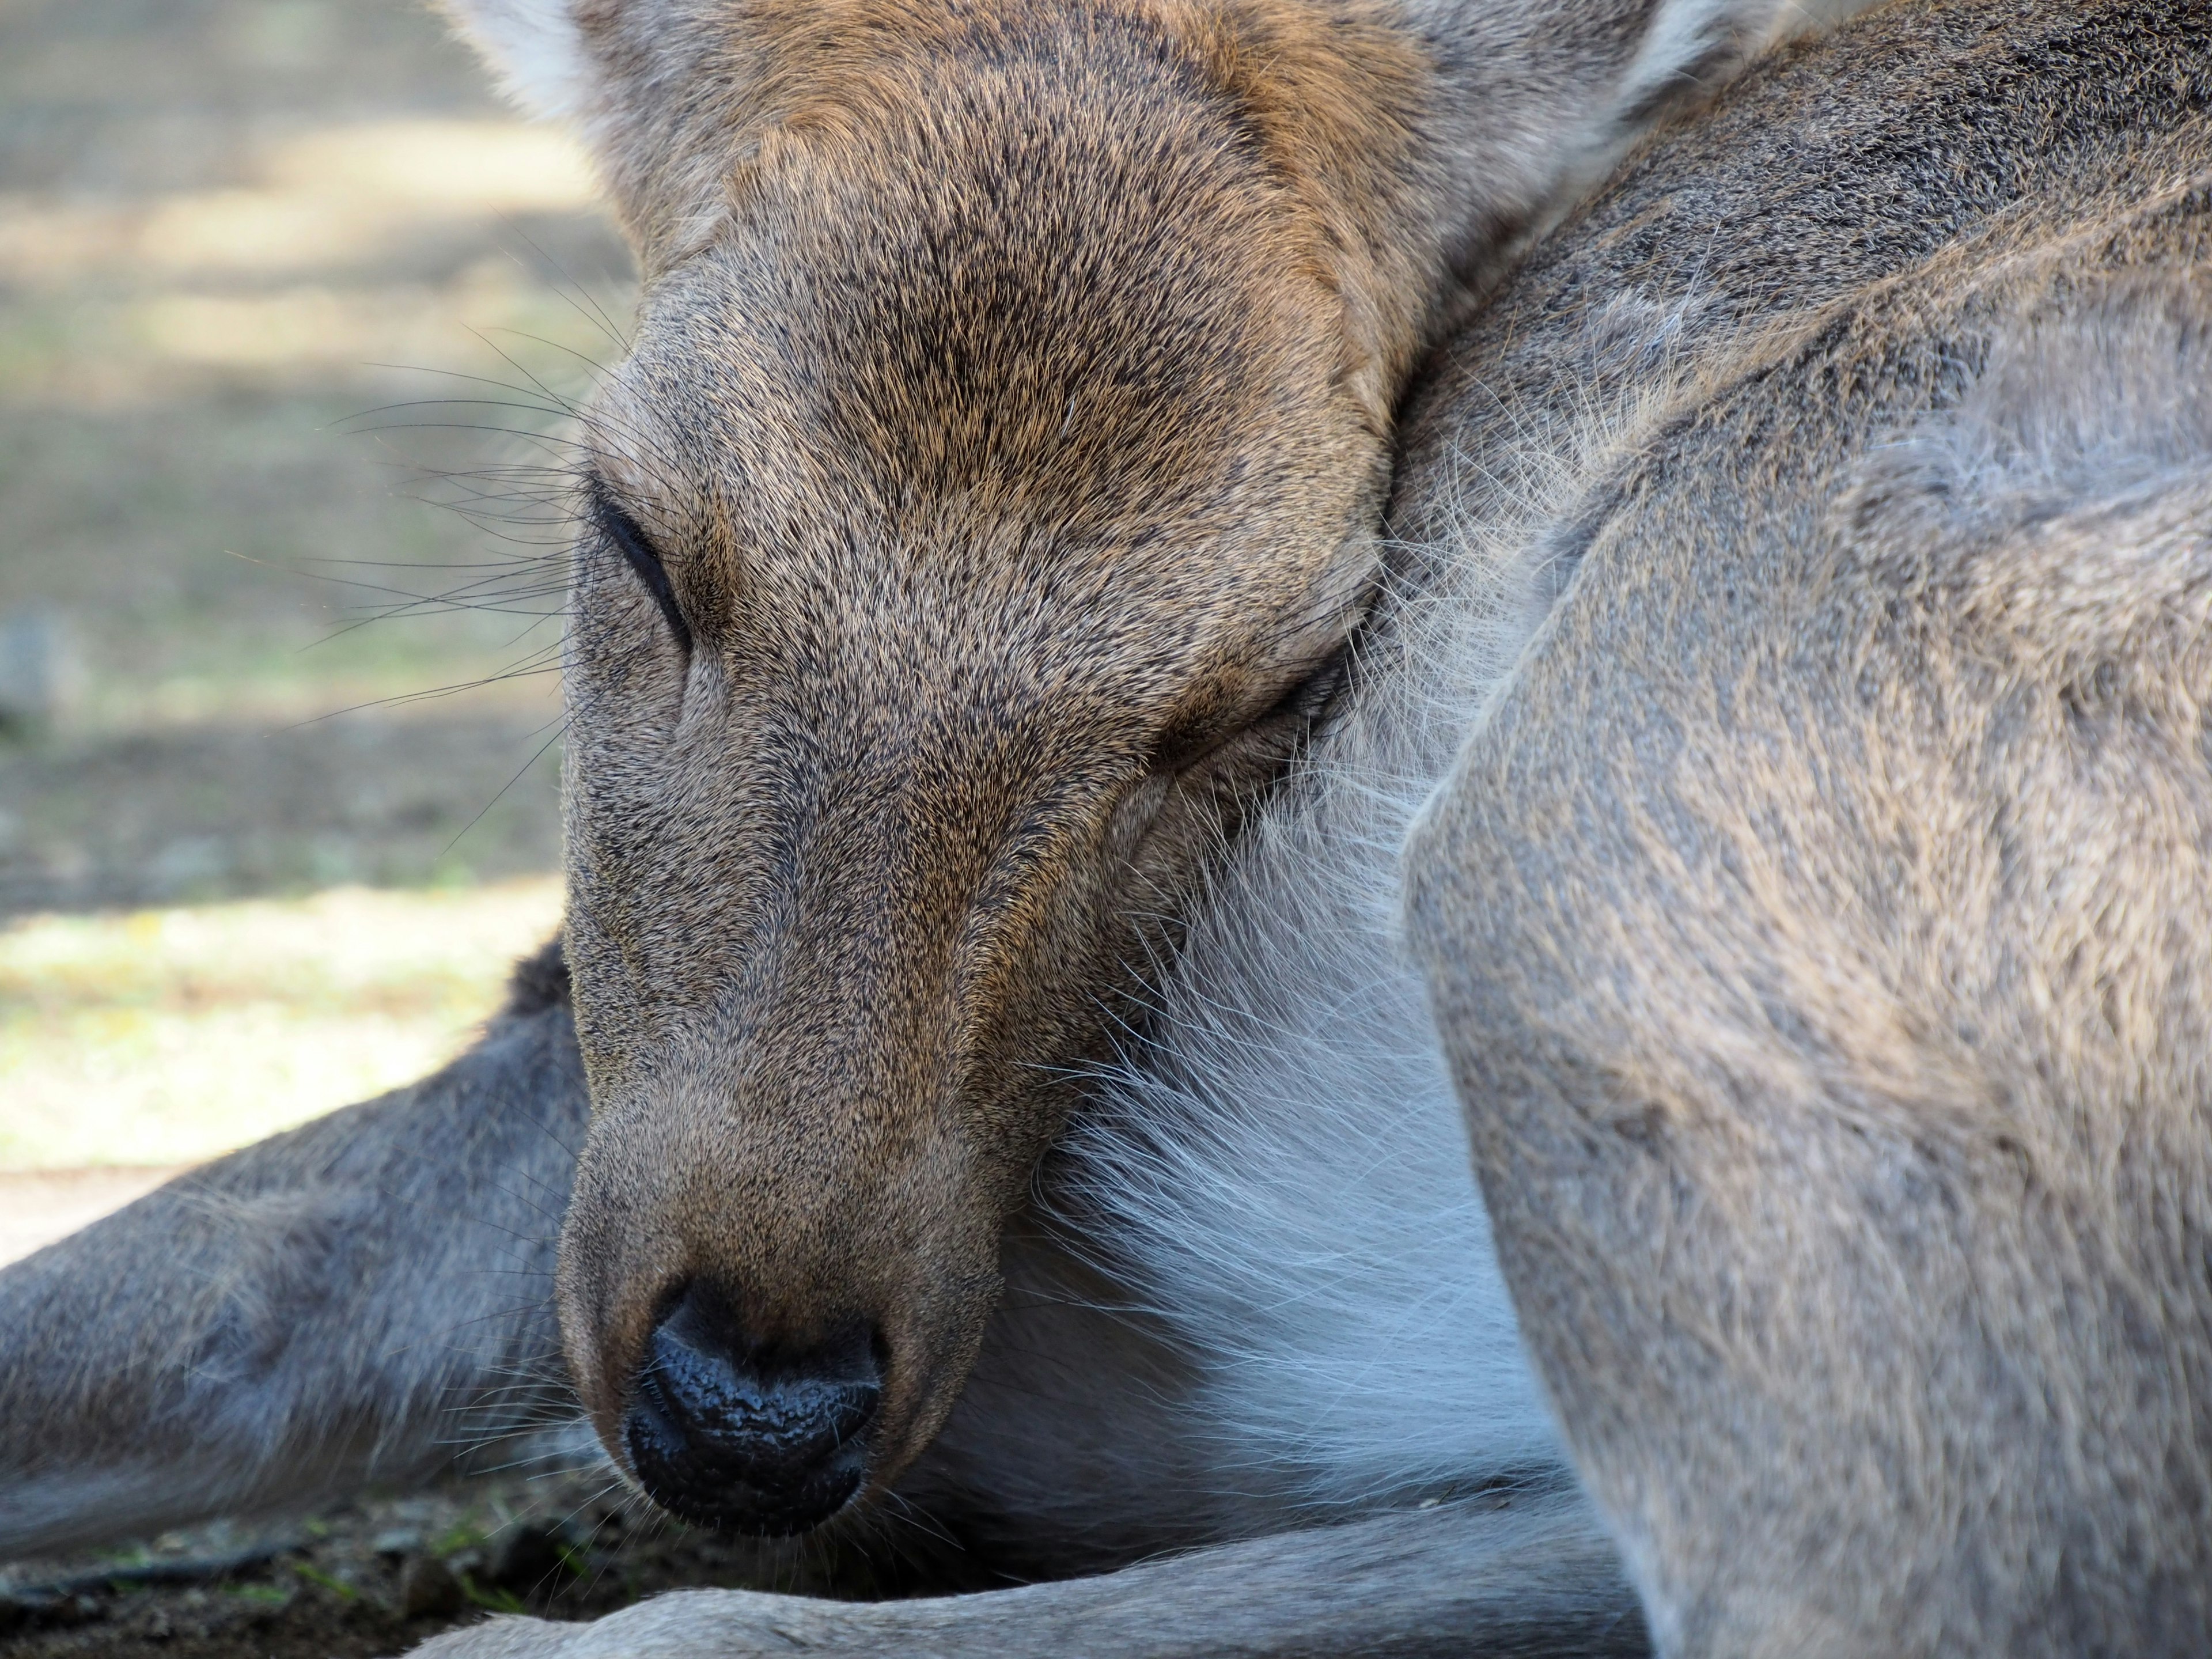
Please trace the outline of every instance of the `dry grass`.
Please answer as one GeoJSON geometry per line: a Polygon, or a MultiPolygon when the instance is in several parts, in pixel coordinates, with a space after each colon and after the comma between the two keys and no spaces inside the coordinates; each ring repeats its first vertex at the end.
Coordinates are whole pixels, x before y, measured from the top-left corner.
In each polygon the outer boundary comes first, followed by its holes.
{"type": "Polygon", "coordinates": [[[0,9],[0,613],[28,607],[63,614],[87,658],[76,726],[101,732],[243,715],[283,721],[493,673],[556,636],[508,614],[465,611],[346,631],[402,593],[433,593],[482,574],[488,558],[556,550],[532,528],[518,547],[410,495],[454,498],[436,475],[559,459],[524,436],[558,427],[558,409],[614,351],[630,304],[627,257],[596,207],[589,166],[572,139],[505,112],[427,6],[313,0],[21,0],[0,9]]]}
{"type": "Polygon", "coordinates": [[[416,1078],[452,1056],[496,1004],[508,964],[553,932],[560,909],[559,884],[550,877],[445,892],[338,889],[307,897],[100,915],[30,917],[0,933],[0,1170],[194,1162],[416,1078]]]}

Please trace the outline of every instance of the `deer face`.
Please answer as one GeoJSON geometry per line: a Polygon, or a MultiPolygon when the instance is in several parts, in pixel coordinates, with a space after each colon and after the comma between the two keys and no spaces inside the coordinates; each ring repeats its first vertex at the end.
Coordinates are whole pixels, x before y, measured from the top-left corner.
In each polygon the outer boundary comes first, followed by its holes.
{"type": "Polygon", "coordinates": [[[955,86],[915,68],[856,101],[757,131],[726,161],[712,223],[644,232],[648,289],[635,348],[590,414],[574,563],[568,791],[570,964],[595,1113],[562,1245],[561,1302],[574,1374],[602,1437],[653,1496],[686,1516],[769,1533],[804,1528],[894,1475],[927,1442],[963,1384],[996,1296],[999,1234],[1064,1115],[1060,1073],[1088,1054],[1244,802],[1283,767],[1333,685],[1370,584],[1386,433],[1308,217],[1150,35],[1136,30],[970,63],[955,86]]]}

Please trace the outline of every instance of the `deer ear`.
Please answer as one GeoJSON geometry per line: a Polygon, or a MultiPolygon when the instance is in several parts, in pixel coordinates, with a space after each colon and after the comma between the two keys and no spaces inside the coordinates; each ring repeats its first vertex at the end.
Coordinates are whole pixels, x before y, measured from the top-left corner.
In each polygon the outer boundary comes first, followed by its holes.
{"type": "Polygon", "coordinates": [[[581,113],[598,79],[576,13],[577,0],[438,0],[443,10],[487,63],[505,94],[526,112],[549,118],[568,118],[581,113]]]}

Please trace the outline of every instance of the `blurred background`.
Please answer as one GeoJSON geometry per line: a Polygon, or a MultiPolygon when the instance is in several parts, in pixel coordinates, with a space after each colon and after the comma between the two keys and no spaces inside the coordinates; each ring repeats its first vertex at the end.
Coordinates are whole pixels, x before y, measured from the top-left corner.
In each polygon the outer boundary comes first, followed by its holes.
{"type": "Polygon", "coordinates": [[[507,114],[440,21],[416,0],[0,0],[0,1261],[125,1200],[173,1170],[420,1074],[456,1051],[495,1002],[505,965],[557,922],[559,549],[554,520],[562,408],[617,350],[632,300],[627,255],[594,206],[587,167],[566,137],[507,114]]]}

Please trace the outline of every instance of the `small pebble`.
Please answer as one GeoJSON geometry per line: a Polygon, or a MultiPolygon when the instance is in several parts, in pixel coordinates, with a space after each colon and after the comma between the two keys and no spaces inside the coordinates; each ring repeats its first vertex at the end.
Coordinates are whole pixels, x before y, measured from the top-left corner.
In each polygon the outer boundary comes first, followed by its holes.
{"type": "Polygon", "coordinates": [[[418,1554],[408,1558],[401,1571],[399,1584],[400,1611],[408,1619],[449,1615],[459,1611],[465,1601],[461,1585],[447,1566],[434,1556],[418,1554]]]}

